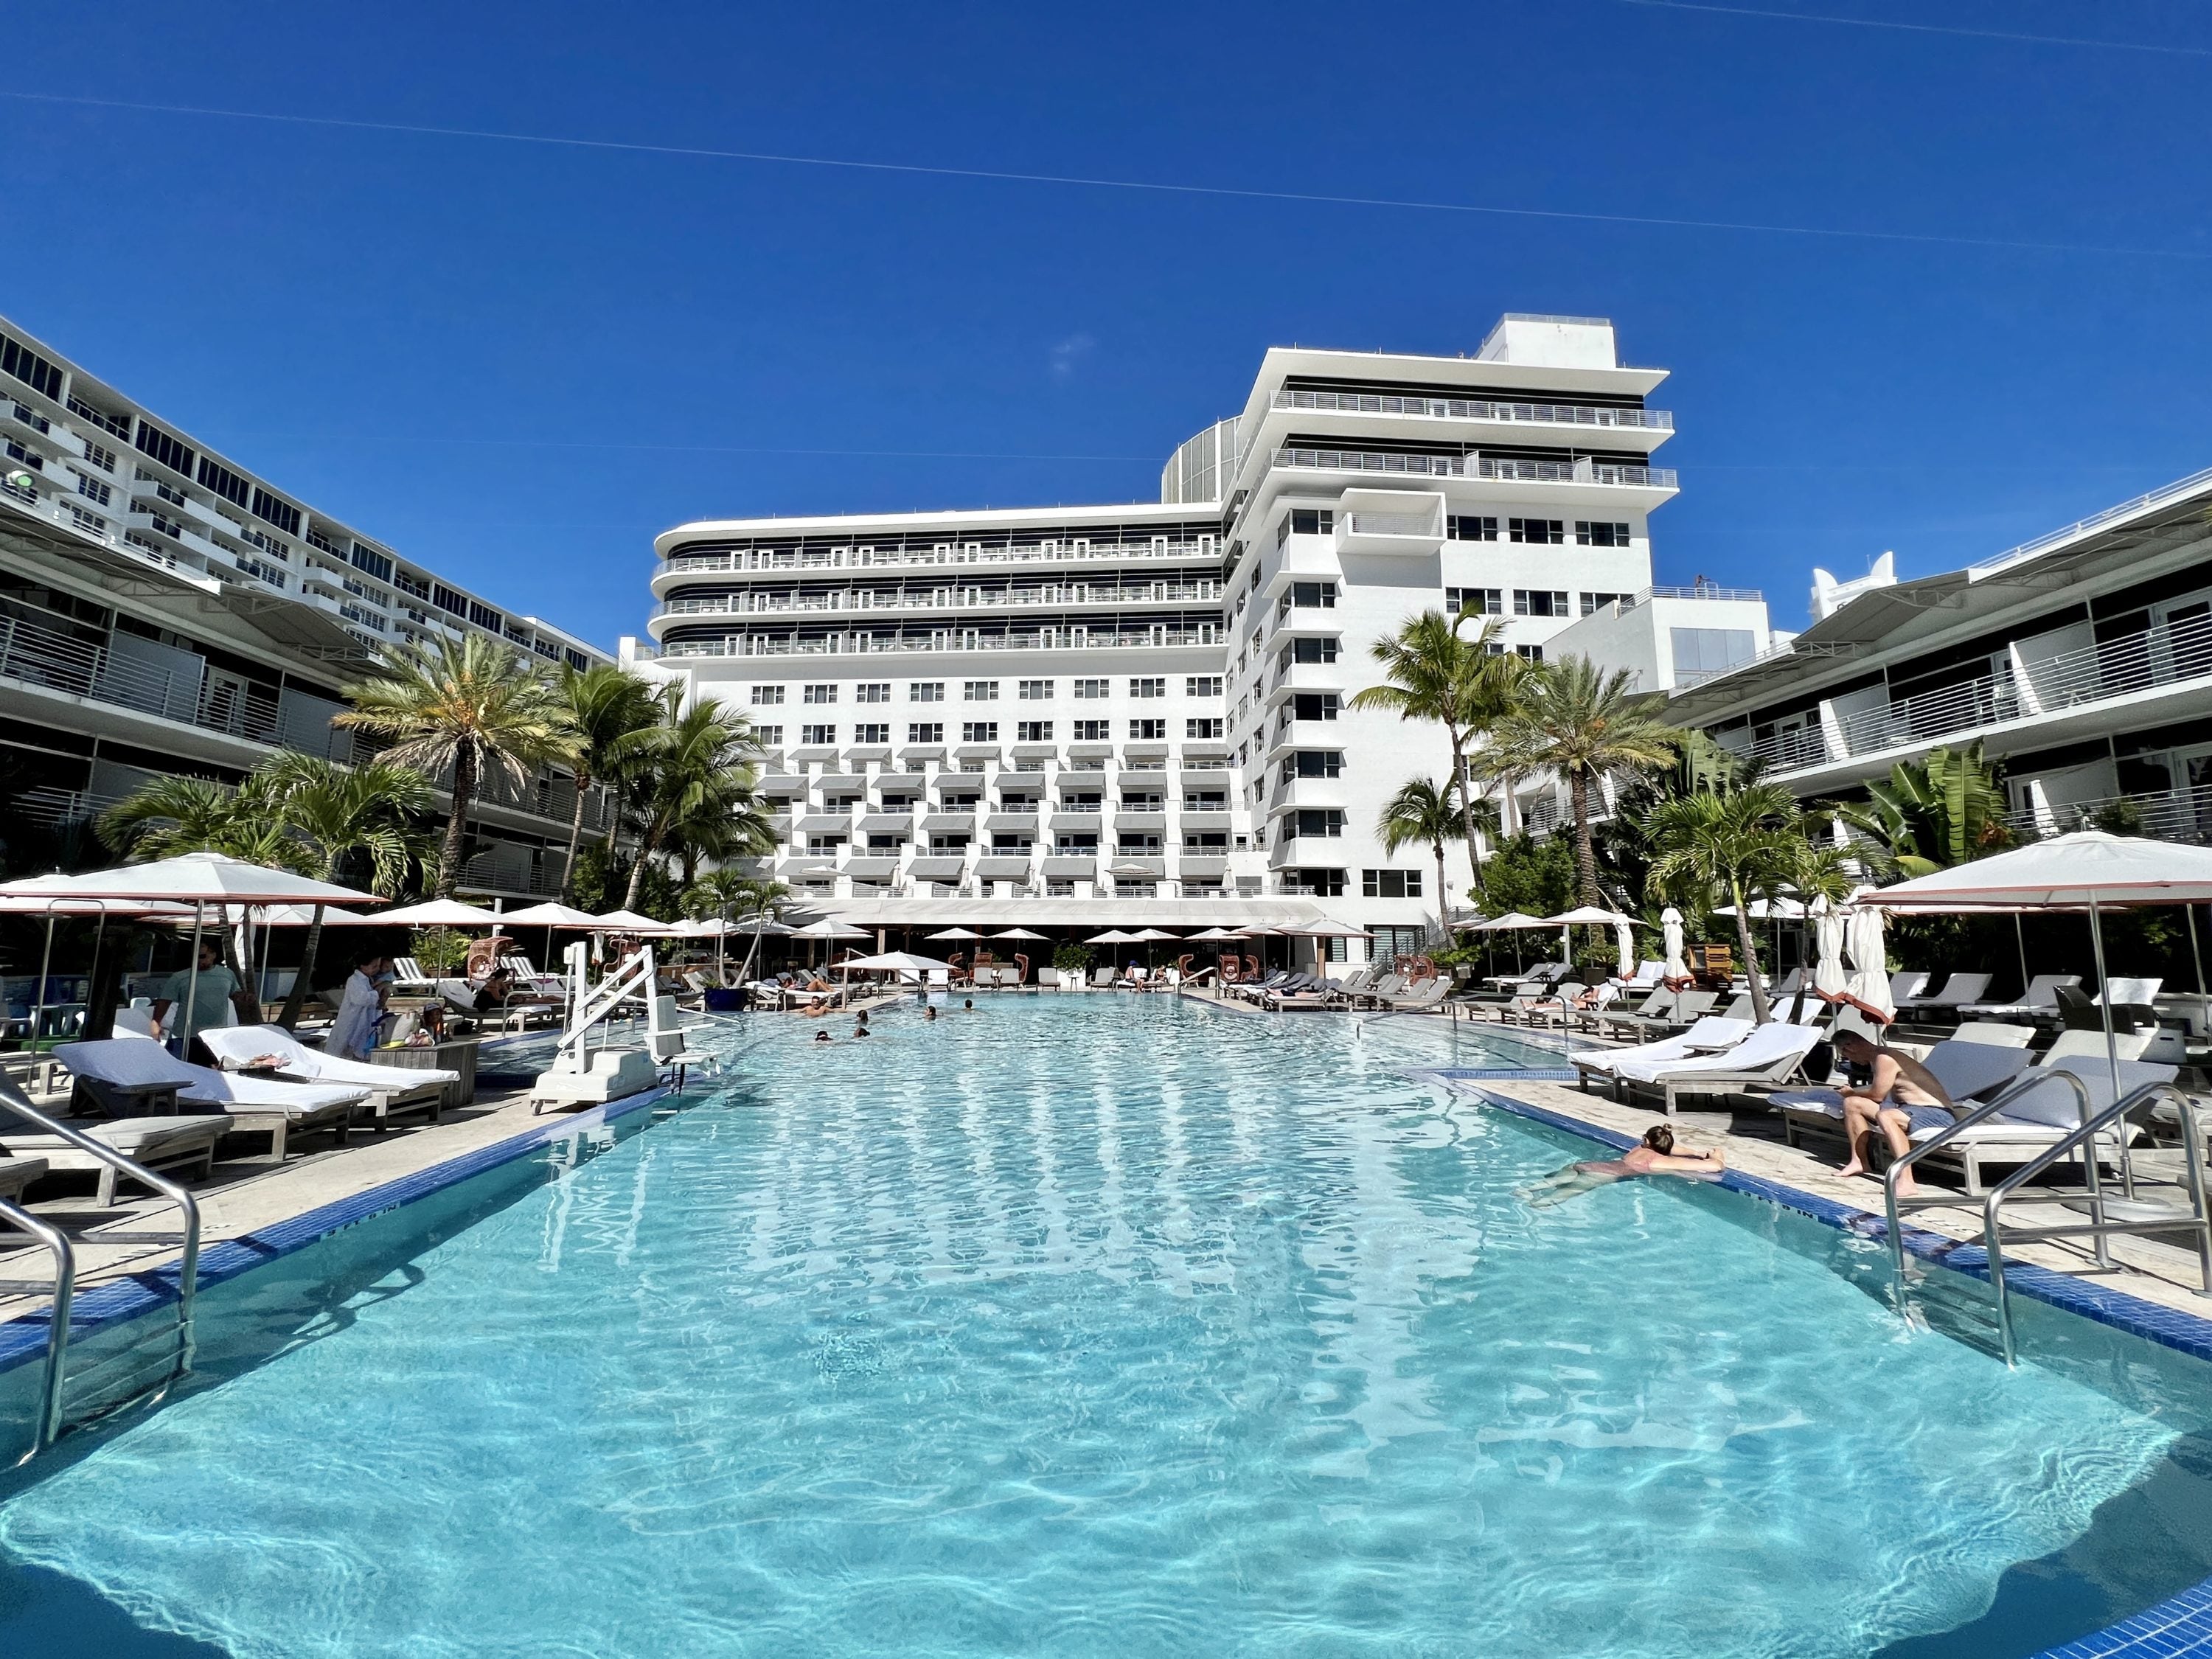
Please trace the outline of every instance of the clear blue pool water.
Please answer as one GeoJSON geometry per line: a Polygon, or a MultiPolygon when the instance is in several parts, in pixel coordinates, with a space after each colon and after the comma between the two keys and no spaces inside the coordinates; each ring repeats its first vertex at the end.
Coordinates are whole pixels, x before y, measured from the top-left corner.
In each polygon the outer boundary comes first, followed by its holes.
{"type": "Polygon", "coordinates": [[[690,1109],[356,1229],[212,1293],[204,1385],[94,1437],[1,1503],[0,1639],[97,1612],[114,1620],[94,1652],[187,1651],[179,1636],[237,1656],[1626,1655],[2029,1654],[2203,1575],[2180,1555],[2148,1565],[2160,1493],[2196,1503],[2187,1462],[2211,1403],[2190,1362],[2062,1315],[2035,1315],[2048,1362],[2017,1370],[1895,1316],[1881,1256],[1820,1226],[1728,1193],[1632,1182],[1534,1212],[1515,1190],[1589,1146],[1406,1079],[1408,1066],[1540,1062],[1527,1051],[1452,1044],[1437,1023],[1245,1019],[1162,998],[999,998],[927,1026],[901,1011],[869,1041],[813,1047],[785,1025],[690,1109]]]}

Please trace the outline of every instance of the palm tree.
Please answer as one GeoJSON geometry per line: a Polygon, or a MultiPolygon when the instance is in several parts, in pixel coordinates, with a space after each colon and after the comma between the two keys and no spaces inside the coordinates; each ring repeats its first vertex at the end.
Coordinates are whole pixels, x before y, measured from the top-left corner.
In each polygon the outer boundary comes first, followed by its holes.
{"type": "Polygon", "coordinates": [[[1748,912],[1751,898],[1772,896],[1807,870],[1808,853],[1805,826],[1793,796],[1781,785],[1753,784],[1723,792],[1701,791],[1662,801],[1650,817],[1654,855],[1649,877],[1652,884],[1709,911],[1722,894],[1734,905],[1739,946],[1749,975],[1755,1020],[1764,1023],[1770,1011],[1759,974],[1748,912]]]}
{"type": "Polygon", "coordinates": [[[734,869],[724,868],[710,872],[684,889],[680,902],[686,915],[697,921],[714,917],[726,922],[746,919],[755,923],[747,954],[739,973],[740,981],[749,979],[759,949],[763,924],[774,919],[775,912],[791,890],[785,885],[743,875],[734,869]]]}
{"type": "MultiPolygon", "coordinates": [[[[310,873],[335,883],[348,861],[366,858],[374,891],[397,898],[432,851],[433,838],[419,827],[436,810],[435,793],[427,780],[410,769],[379,761],[357,768],[303,754],[286,753],[264,763],[254,775],[267,781],[283,826],[309,849],[316,863],[310,873]]],[[[316,906],[309,925],[301,966],[278,1018],[288,1030],[297,1023],[319,951],[324,926],[322,906],[316,906]]]]}
{"type": "Polygon", "coordinates": [[[1503,762],[1507,765],[1547,770],[1568,781],[1575,824],[1577,860],[1581,902],[1602,904],[1591,831],[1590,793],[1610,774],[1660,767],[1674,761],[1680,734],[1655,716],[1659,697],[1632,692],[1631,670],[1606,671],[1585,659],[1567,656],[1546,665],[1523,683],[1520,704],[1499,721],[1493,735],[1503,762]]]}
{"type": "Polygon", "coordinates": [[[1435,860],[1439,926],[1447,942],[1449,938],[1449,908],[1445,891],[1445,843],[1466,834],[1466,820],[1449,786],[1438,786],[1432,779],[1418,778],[1408,781],[1384,805],[1378,818],[1378,834],[1386,850],[1394,854],[1408,844],[1427,844],[1435,860]]]}
{"type": "Polygon", "coordinates": [[[1467,842],[1474,891],[1483,890],[1474,799],[1467,779],[1469,746],[1517,705],[1519,684],[1528,666],[1519,657],[1491,649],[1501,624],[1495,619],[1483,622],[1474,637],[1462,636],[1460,627],[1476,615],[1465,609],[1455,618],[1430,610],[1404,623],[1395,635],[1374,642],[1371,654],[1383,667],[1387,683],[1362,690],[1351,699],[1351,708],[1395,711],[1401,720],[1430,720],[1443,726],[1451,750],[1451,796],[1458,803],[1462,836],[1467,842]]]}
{"type": "Polygon", "coordinates": [[[389,759],[433,775],[450,769],[451,811],[434,881],[434,897],[451,897],[460,875],[467,814],[489,773],[499,772],[520,787],[532,769],[549,762],[572,763],[577,744],[574,727],[559,694],[538,669],[507,646],[478,634],[463,639],[386,650],[379,674],[345,689],[355,708],[333,718],[334,722],[390,740],[389,759]]]}
{"type": "Polygon", "coordinates": [[[612,763],[613,747],[623,737],[653,725],[660,717],[660,707],[652,687],[640,677],[615,665],[594,664],[580,671],[569,665],[561,670],[559,690],[577,744],[568,760],[576,787],[567,854],[558,899],[564,903],[570,900],[582,835],[586,797],[593,781],[606,775],[612,763]]]}
{"type": "Polygon", "coordinates": [[[660,696],[662,718],[656,725],[629,733],[610,746],[614,763],[635,791],[641,843],[629,875],[624,908],[635,907],[648,861],[668,847],[680,847],[694,866],[701,856],[726,857],[770,850],[774,840],[754,792],[761,750],[745,716],[712,699],[680,708],[681,688],[671,685],[660,696]]]}

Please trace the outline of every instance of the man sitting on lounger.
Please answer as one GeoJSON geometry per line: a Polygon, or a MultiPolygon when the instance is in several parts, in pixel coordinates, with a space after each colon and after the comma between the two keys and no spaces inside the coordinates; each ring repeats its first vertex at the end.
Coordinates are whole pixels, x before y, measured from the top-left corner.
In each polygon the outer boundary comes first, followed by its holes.
{"type": "Polygon", "coordinates": [[[1635,1176],[1663,1174],[1716,1180],[1725,1170],[1724,1156],[1717,1151],[1682,1155],[1674,1153],[1673,1129],[1661,1123],[1647,1130],[1641,1143],[1613,1160],[1577,1162],[1563,1167],[1517,1194],[1533,1207],[1550,1207],[1595,1188],[1635,1176]]]}
{"type": "MultiPolygon", "coordinates": [[[[1940,1082],[1917,1059],[1881,1047],[1858,1031],[1846,1030],[1838,1033],[1833,1042],[1838,1056],[1849,1066],[1870,1068],[1870,1083],[1846,1085],[1842,1097],[1844,1126],[1850,1157],[1838,1173],[1844,1178],[1869,1173],[1866,1158],[1873,1129],[1880,1126],[1894,1157],[1902,1157],[1910,1150],[1912,1130],[1948,1127],[1960,1111],[1940,1082]]],[[[1908,1170],[1900,1174],[1897,1190],[1900,1196],[1911,1196],[1917,1189],[1908,1170]]]]}

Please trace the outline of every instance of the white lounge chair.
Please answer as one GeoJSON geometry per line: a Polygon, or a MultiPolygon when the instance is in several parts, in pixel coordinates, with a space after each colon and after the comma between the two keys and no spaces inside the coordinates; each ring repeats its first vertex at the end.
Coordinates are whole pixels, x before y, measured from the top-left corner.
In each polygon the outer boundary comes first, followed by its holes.
{"type": "Polygon", "coordinates": [[[2016,1002],[1978,1001],[1961,1006],[1961,1013],[1996,1017],[2046,1014],[2056,1018],[2062,1009],[2057,992],[2059,988],[2079,988],[2081,975],[2067,974],[2039,975],[2031,980],[2016,1002]]]}
{"type": "Polygon", "coordinates": [[[1983,996],[1994,975],[1987,973],[1955,972],[1950,975],[1938,993],[1917,996],[1899,1004],[1900,1012],[1956,1012],[1983,996]]]}
{"type": "Polygon", "coordinates": [[[1678,1035],[1630,1048],[1574,1054],[1569,1057],[1586,1092],[1590,1077],[1603,1077],[1610,1086],[1622,1061],[1667,1062],[1727,1049],[1741,1042],[1754,1027],[1750,1020],[1707,1015],[1697,1020],[1687,1030],[1678,1035]]]}
{"type": "MultiPolygon", "coordinates": [[[[64,1120],[71,1128],[107,1146],[133,1163],[150,1170],[184,1170],[188,1178],[206,1179],[211,1173],[216,1145],[234,1127],[227,1115],[136,1116],[115,1121],[72,1117],[64,1120]]],[[[95,1204],[102,1209],[113,1206],[120,1173],[113,1166],[59,1136],[12,1116],[0,1099],[0,1152],[18,1166],[40,1164],[43,1173],[91,1173],[97,1178],[95,1204]]]]}
{"type": "Polygon", "coordinates": [[[2027,1048],[2037,1033],[2034,1026],[1993,1021],[1978,1021],[1963,1022],[1953,1033],[1950,1040],[2009,1048],[2027,1048]]]}
{"type": "Polygon", "coordinates": [[[1923,994],[1927,989],[1931,976],[1929,973],[1915,970],[1898,970],[1890,975],[1890,997],[1893,1006],[1899,1006],[1923,994]]]}
{"type": "Polygon", "coordinates": [[[1652,1092],[1660,1095],[1663,1114],[1674,1116],[1678,1097],[1686,1094],[1717,1094],[1785,1082],[1799,1070],[1820,1035],[1808,1026],[1775,1023],[1756,1027],[1740,1044],[1717,1054],[1668,1061],[1628,1061],[1615,1072],[1624,1093],[1652,1092]]]}
{"type": "Polygon", "coordinates": [[[204,1033],[203,1039],[225,1071],[244,1071],[258,1060],[274,1056],[279,1063],[272,1074],[280,1079],[368,1090],[367,1115],[380,1130],[389,1117],[411,1111],[426,1111],[429,1122],[439,1121],[447,1086],[460,1081],[460,1073],[441,1069],[404,1069],[332,1055],[304,1045],[279,1026],[258,1024],[204,1033]]]}
{"type": "Polygon", "coordinates": [[[57,1045],[53,1054],[69,1068],[80,1087],[97,1100],[140,1103],[159,1098],[221,1109],[234,1131],[271,1134],[271,1160],[281,1164],[291,1133],[329,1128],[343,1146],[356,1109],[367,1100],[369,1091],[361,1087],[283,1083],[211,1069],[175,1060],[162,1046],[131,1037],[57,1045]]]}
{"type": "Polygon", "coordinates": [[[2093,1006],[2103,1006],[2141,1007],[2154,1006],[2155,999],[2163,984],[2163,977],[2113,977],[2107,980],[2103,988],[2091,1000],[2093,1006]]]}
{"type": "MultiPolygon", "coordinates": [[[[2081,1122],[2081,1097],[2050,1074],[2065,1070],[2081,1079],[2087,1092],[2092,1111],[2101,1109],[2124,1095],[2152,1081],[2172,1081],[2177,1066],[2124,1059],[2118,1062],[2118,1093],[2115,1095],[2111,1067],[2100,1048],[2094,1055],[2072,1054],[2021,1073],[2015,1087],[2039,1079],[2045,1085],[2009,1099],[1996,1115],[1961,1130],[1913,1166],[1916,1170],[1948,1165],[1960,1170],[1967,1197],[1979,1197],[1984,1190],[1983,1169],[1985,1164],[2017,1164],[2079,1129],[2081,1122]]],[[[2111,1127],[2099,1134],[2100,1157],[2118,1151],[2121,1133],[2135,1133],[2133,1124],[2111,1127]]],[[[1917,1146],[1946,1132],[1941,1125],[1912,1132],[1911,1139],[1917,1146]]]]}

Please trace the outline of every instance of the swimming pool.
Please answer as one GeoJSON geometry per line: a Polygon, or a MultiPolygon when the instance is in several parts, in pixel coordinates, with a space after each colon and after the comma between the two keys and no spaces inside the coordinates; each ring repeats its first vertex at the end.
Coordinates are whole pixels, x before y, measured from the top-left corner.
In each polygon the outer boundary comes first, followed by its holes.
{"type": "Polygon", "coordinates": [[[129,1614],[91,1650],[284,1655],[1868,1654],[2026,1655],[2202,1578],[2203,1368],[2171,1351],[2041,1308],[2021,1370],[1896,1316],[1880,1249],[1735,1194],[1632,1182],[1534,1212],[1514,1192],[1589,1144],[1407,1080],[1411,1066],[1543,1066],[1534,1050],[1448,1034],[1438,1022],[1248,1018],[1163,997],[994,998],[927,1025],[902,1009],[869,1040],[815,1047],[782,1024],[700,1103],[633,1132],[585,1137],[209,1291],[204,1385],[70,1449],[2,1502],[0,1632],[61,1630],[97,1597],[129,1614]]]}

